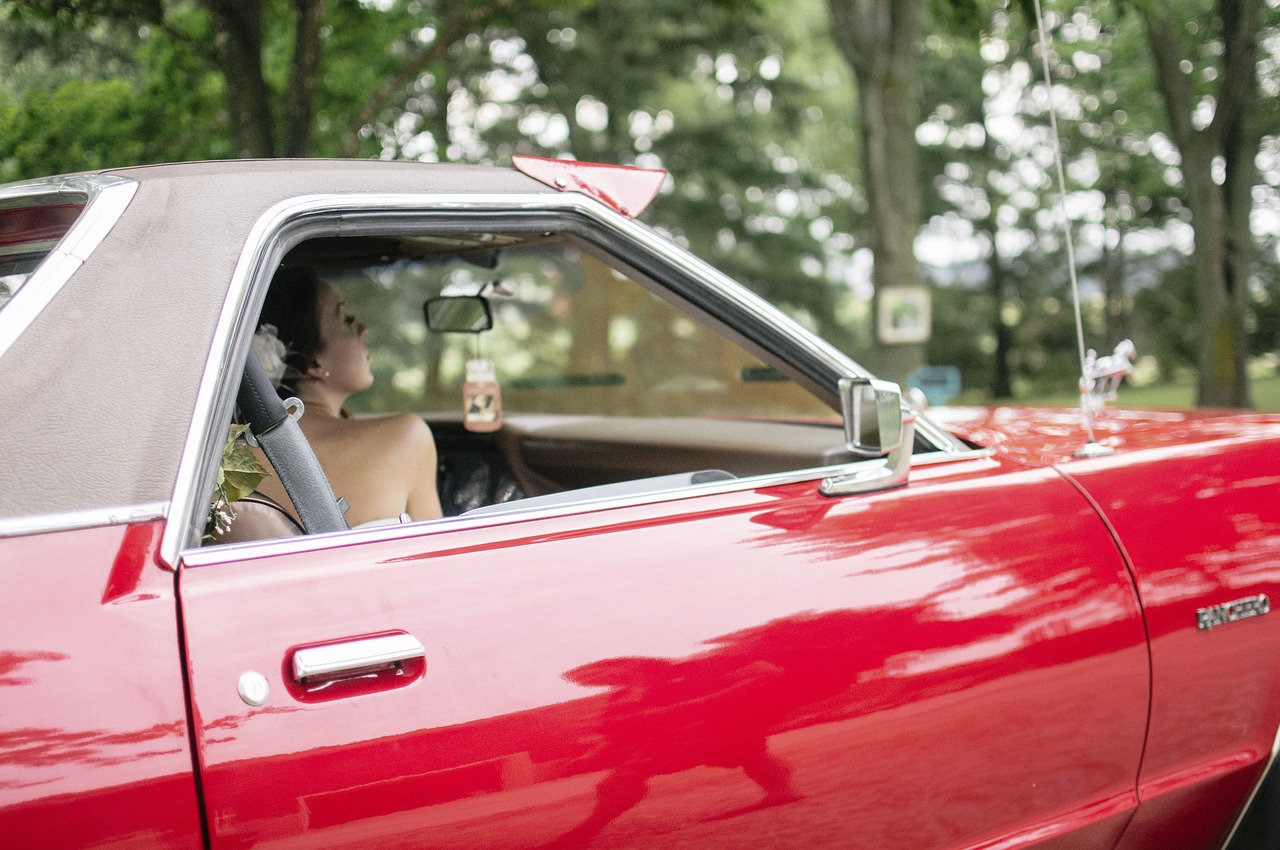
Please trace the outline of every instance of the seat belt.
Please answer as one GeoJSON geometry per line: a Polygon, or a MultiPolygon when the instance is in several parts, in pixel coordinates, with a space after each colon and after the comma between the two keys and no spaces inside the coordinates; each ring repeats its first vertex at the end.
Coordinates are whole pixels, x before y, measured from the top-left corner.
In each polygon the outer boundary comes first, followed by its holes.
{"type": "Polygon", "coordinates": [[[261,363],[253,353],[249,351],[237,398],[241,413],[248,423],[252,434],[274,468],[300,519],[303,529],[309,534],[345,530],[349,527],[344,515],[346,507],[345,501],[339,503],[309,443],[277,394],[261,363]]]}

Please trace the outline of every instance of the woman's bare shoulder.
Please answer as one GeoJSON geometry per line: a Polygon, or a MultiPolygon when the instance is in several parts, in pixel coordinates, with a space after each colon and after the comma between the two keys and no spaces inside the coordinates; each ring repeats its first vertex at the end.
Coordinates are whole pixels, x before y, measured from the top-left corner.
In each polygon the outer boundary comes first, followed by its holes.
{"type": "Polygon", "coordinates": [[[336,420],[321,420],[308,424],[304,416],[303,429],[323,462],[326,456],[350,463],[375,466],[384,469],[388,465],[403,464],[419,457],[434,461],[434,439],[426,422],[414,414],[395,414],[383,416],[336,420]]]}
{"type": "Polygon", "coordinates": [[[431,436],[430,428],[422,418],[414,414],[406,413],[402,414],[392,414],[348,420],[354,429],[365,434],[374,435],[380,438],[401,438],[409,440],[420,440],[431,436]]]}
{"type": "Polygon", "coordinates": [[[353,436],[367,448],[385,457],[424,457],[434,463],[435,443],[430,428],[422,418],[413,414],[392,414],[390,415],[349,420],[353,436]]]}

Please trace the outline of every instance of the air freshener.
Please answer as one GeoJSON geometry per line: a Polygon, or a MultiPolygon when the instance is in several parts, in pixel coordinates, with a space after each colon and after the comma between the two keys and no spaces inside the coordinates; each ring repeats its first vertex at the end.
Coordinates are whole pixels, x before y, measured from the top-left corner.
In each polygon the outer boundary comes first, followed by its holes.
{"type": "Polygon", "coordinates": [[[473,359],[466,362],[466,376],[463,386],[464,426],[467,430],[475,432],[489,432],[498,430],[501,426],[501,395],[493,361],[486,359],[473,359]]]}

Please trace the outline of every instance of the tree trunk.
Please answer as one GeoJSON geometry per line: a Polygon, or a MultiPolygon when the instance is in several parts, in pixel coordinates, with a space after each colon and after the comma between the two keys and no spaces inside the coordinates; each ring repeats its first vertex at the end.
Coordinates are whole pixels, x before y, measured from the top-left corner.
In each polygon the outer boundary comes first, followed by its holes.
{"type": "Polygon", "coordinates": [[[270,157],[275,155],[274,128],[270,92],[263,73],[262,53],[263,41],[263,0],[201,0],[211,16],[214,33],[214,52],[216,63],[226,83],[231,133],[239,157],[270,157]]]}
{"type": "Polygon", "coordinates": [[[1208,127],[1196,128],[1191,120],[1196,101],[1180,65],[1184,59],[1174,22],[1178,19],[1165,1],[1144,7],[1149,42],[1157,70],[1158,82],[1174,138],[1183,157],[1181,166],[1195,237],[1195,267],[1199,333],[1197,404],[1205,407],[1252,407],[1246,369],[1248,344],[1243,321],[1248,302],[1248,277],[1253,251],[1249,217],[1260,137],[1258,123],[1257,36],[1261,15],[1259,0],[1219,0],[1217,11],[1222,27],[1223,56],[1214,116],[1208,127]]]}
{"type": "MultiPolygon", "coordinates": [[[[988,262],[989,291],[992,301],[992,328],[995,342],[990,389],[994,401],[1013,398],[1011,359],[1014,341],[1013,330],[1004,320],[1004,307],[1007,300],[1017,294],[1016,280],[1009,272],[998,250],[998,237],[999,229],[997,217],[1000,205],[992,195],[991,184],[988,178],[988,171],[985,167],[981,173],[983,186],[987,188],[987,213],[978,223],[979,229],[988,239],[991,252],[988,262]]],[[[997,144],[987,125],[985,111],[983,117],[984,140],[983,144],[984,162],[994,165],[997,161],[997,144]]]]}
{"type": "MultiPolygon", "coordinates": [[[[922,0],[829,0],[835,41],[856,75],[861,136],[863,177],[869,212],[871,246],[874,258],[873,277],[877,302],[873,315],[878,317],[881,300],[894,289],[915,288],[922,286],[913,245],[919,230],[921,204],[917,179],[915,130],[918,123],[918,39],[923,5],[922,0]]],[[[881,339],[877,320],[878,357],[875,370],[882,376],[905,384],[908,374],[924,363],[924,342],[889,343],[881,339]]]]}
{"type": "Polygon", "coordinates": [[[1198,151],[1191,156],[1184,155],[1183,171],[1194,169],[1199,173],[1185,175],[1194,219],[1196,291],[1199,320],[1197,405],[1212,407],[1252,407],[1252,402],[1246,371],[1247,341],[1244,326],[1245,296],[1247,292],[1248,264],[1233,233],[1222,188],[1216,185],[1210,175],[1212,157],[1208,151],[1198,151]]]}
{"type": "Polygon", "coordinates": [[[286,157],[304,157],[310,155],[314,115],[314,108],[321,56],[321,37],[324,8],[323,0],[294,0],[295,19],[295,41],[284,108],[283,151],[286,157]]]}
{"type": "Polygon", "coordinates": [[[428,123],[436,143],[436,158],[438,162],[449,162],[452,158],[449,149],[451,145],[451,130],[449,122],[451,93],[449,84],[450,80],[446,75],[441,74],[434,77],[433,98],[434,110],[429,117],[428,123]]]}
{"type": "Polygon", "coordinates": [[[983,219],[980,226],[991,242],[992,252],[988,261],[989,291],[992,301],[992,327],[995,343],[990,390],[995,401],[1013,398],[1011,359],[1013,344],[1013,330],[1004,320],[1004,307],[1013,287],[1011,277],[996,249],[996,229],[993,214],[983,219]]]}

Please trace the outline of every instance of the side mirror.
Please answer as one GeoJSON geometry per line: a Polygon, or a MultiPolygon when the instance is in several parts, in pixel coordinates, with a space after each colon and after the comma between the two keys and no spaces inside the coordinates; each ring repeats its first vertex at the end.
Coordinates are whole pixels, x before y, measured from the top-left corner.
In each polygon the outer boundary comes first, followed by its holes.
{"type": "Polygon", "coordinates": [[[840,380],[839,387],[847,448],[855,454],[866,457],[882,457],[897,447],[900,442],[903,422],[901,392],[897,384],[872,378],[845,378],[840,380]]]}
{"type": "Polygon", "coordinates": [[[839,496],[883,490],[903,485],[908,479],[914,440],[914,415],[903,410],[901,390],[897,384],[870,378],[844,378],[839,383],[847,449],[855,454],[869,459],[882,458],[881,462],[853,472],[824,479],[819,491],[825,496],[839,496]]]}
{"type": "Polygon", "coordinates": [[[447,333],[479,333],[489,330],[493,327],[492,314],[488,300],[480,296],[442,296],[427,300],[424,305],[424,314],[427,326],[432,332],[447,333]]]}

